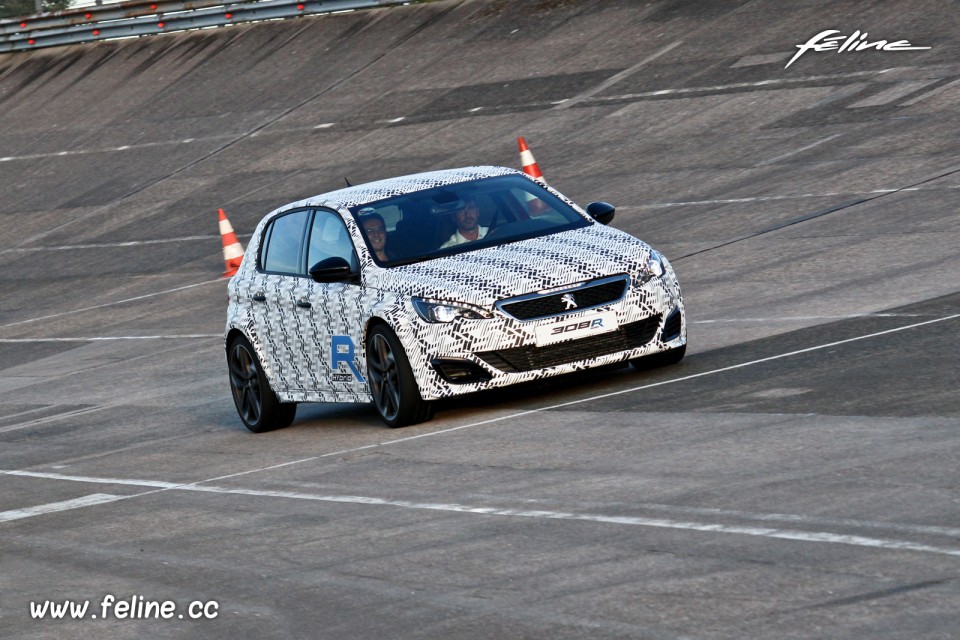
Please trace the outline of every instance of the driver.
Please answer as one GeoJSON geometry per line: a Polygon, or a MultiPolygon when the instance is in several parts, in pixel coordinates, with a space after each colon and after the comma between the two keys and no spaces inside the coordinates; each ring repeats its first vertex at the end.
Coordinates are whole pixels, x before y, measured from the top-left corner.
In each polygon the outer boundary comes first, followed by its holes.
{"type": "Polygon", "coordinates": [[[376,213],[375,209],[368,207],[358,211],[360,223],[377,259],[382,262],[386,262],[392,259],[392,255],[386,249],[386,242],[387,238],[385,222],[383,218],[380,214],[376,213]]]}
{"type": "Polygon", "coordinates": [[[484,238],[488,231],[488,227],[483,227],[479,225],[479,210],[476,201],[471,198],[464,198],[465,206],[454,214],[454,218],[457,228],[456,232],[445,242],[439,248],[447,248],[484,238]]]}

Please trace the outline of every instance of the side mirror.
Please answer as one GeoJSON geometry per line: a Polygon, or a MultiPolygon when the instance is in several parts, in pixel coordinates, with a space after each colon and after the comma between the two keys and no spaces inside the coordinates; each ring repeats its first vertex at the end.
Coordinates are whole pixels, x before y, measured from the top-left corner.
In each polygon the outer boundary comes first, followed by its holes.
{"type": "Polygon", "coordinates": [[[592,202],[586,206],[587,213],[598,222],[605,225],[610,223],[614,219],[615,213],[615,207],[608,203],[600,201],[592,202]]]}
{"type": "Polygon", "coordinates": [[[310,268],[308,273],[315,282],[342,282],[350,279],[355,275],[352,270],[349,263],[343,257],[332,257],[323,260],[317,263],[310,268]]]}

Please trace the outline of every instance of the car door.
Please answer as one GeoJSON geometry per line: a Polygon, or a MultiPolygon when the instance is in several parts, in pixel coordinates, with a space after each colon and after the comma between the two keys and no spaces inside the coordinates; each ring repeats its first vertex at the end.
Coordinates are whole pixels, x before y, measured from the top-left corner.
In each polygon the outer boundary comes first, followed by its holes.
{"type": "MultiPolygon", "coordinates": [[[[300,317],[297,325],[304,334],[304,349],[308,352],[309,374],[313,391],[332,400],[345,398],[366,393],[365,371],[361,356],[364,319],[361,307],[362,288],[358,278],[342,282],[319,283],[307,278],[303,287],[297,291],[300,317]]],[[[317,209],[314,213],[307,238],[306,265],[311,266],[327,259],[336,257],[346,259],[354,274],[358,273],[359,261],[349,233],[339,213],[325,209],[317,209]]]]}
{"type": "Polygon", "coordinates": [[[304,263],[305,235],[311,211],[302,208],[274,218],[265,229],[259,265],[260,285],[253,295],[254,321],[276,379],[277,391],[303,390],[307,380],[305,359],[302,347],[302,337],[296,325],[301,315],[297,306],[298,296],[307,279],[304,263]]]}

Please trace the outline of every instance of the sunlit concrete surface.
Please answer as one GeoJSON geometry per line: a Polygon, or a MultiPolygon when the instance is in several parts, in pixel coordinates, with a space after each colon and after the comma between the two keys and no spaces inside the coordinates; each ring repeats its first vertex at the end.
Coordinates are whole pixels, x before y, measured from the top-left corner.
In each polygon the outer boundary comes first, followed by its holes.
{"type": "Polygon", "coordinates": [[[444,0],[399,7],[0,56],[0,627],[4,638],[952,638],[960,624],[959,394],[960,318],[960,170],[955,133],[960,127],[960,27],[950,5],[938,2],[633,2],[626,0],[444,0]],[[691,346],[680,365],[655,371],[610,370],[441,403],[432,422],[391,432],[368,405],[303,406],[289,429],[256,436],[243,430],[229,395],[222,339],[227,294],[216,213],[222,206],[245,245],[261,215],[281,204],[352,183],[472,163],[519,166],[516,137],[523,135],[549,182],[581,203],[604,199],[618,205],[614,226],[638,235],[669,256],[684,288],[691,346]],[[785,69],[797,46],[827,28],[931,47],[920,51],[807,52],[785,69]],[[172,619],[120,620],[106,597],[176,602],[172,619]],[[32,619],[31,604],[91,601],[84,621],[32,619]],[[190,620],[188,605],[216,601],[216,618],[190,620]]]}

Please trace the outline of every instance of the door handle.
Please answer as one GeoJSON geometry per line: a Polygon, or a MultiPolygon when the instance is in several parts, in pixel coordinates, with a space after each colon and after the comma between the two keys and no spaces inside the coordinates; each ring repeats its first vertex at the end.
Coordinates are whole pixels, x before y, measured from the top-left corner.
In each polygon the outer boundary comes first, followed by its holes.
{"type": "Polygon", "coordinates": [[[310,302],[304,298],[301,298],[296,301],[296,306],[300,308],[308,309],[312,307],[310,302]]]}
{"type": "Polygon", "coordinates": [[[264,293],[262,292],[258,292],[252,295],[252,300],[256,302],[266,302],[266,297],[264,293]]]}

